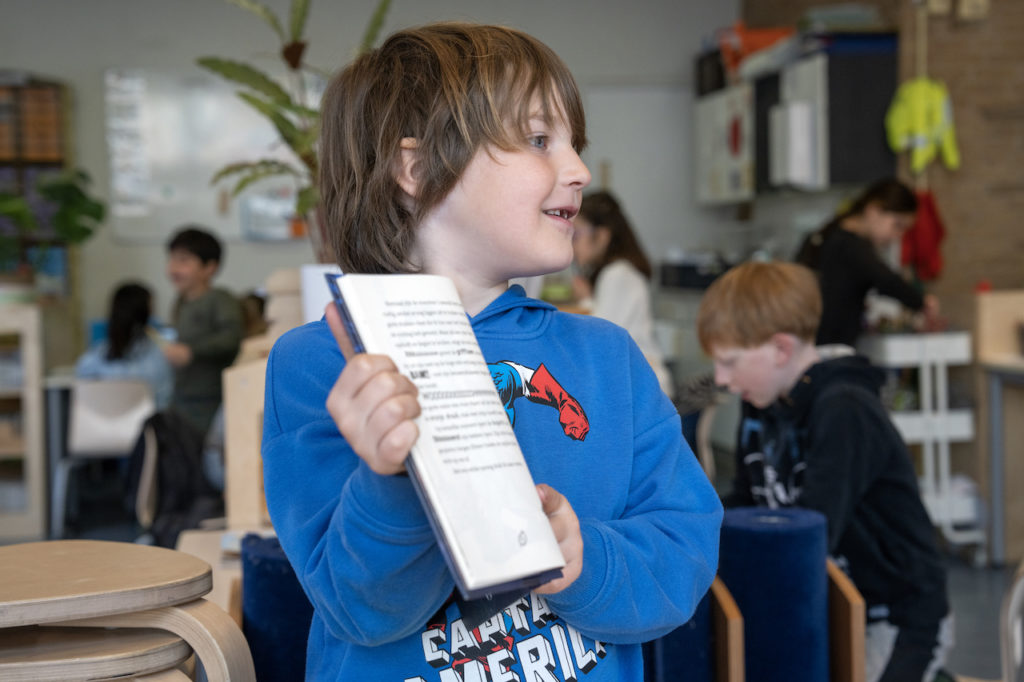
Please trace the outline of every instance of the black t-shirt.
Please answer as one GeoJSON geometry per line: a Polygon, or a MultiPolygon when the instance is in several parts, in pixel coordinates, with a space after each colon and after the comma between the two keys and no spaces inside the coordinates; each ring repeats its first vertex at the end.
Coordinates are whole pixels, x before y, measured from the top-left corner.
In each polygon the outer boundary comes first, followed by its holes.
{"type": "Polygon", "coordinates": [[[824,242],[821,248],[819,272],[823,309],[816,342],[820,345],[835,343],[854,345],[861,332],[867,292],[875,288],[880,294],[894,298],[913,310],[920,310],[923,306],[923,295],[883,262],[870,241],[846,229],[836,229],[824,242]]]}

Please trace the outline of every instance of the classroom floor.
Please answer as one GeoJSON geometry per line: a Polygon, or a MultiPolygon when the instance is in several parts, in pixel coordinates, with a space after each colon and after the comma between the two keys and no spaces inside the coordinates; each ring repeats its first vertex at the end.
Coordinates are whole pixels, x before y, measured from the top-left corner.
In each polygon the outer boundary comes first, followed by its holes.
{"type": "MultiPolygon", "coordinates": [[[[1011,581],[1015,567],[989,568],[975,568],[964,554],[956,553],[947,555],[948,584],[955,620],[956,642],[946,667],[953,673],[984,679],[998,680],[1001,674],[999,656],[998,620],[1001,600],[1011,581]]],[[[80,495],[78,520],[68,525],[68,537],[124,541],[133,541],[139,532],[135,524],[121,506],[116,470],[96,470],[82,472],[85,484],[80,495]]]]}

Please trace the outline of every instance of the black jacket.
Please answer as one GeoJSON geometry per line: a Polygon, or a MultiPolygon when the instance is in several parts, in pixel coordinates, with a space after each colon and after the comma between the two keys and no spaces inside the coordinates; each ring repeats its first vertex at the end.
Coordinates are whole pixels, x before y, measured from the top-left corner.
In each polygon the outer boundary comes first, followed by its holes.
{"type": "Polygon", "coordinates": [[[858,355],[822,361],[809,368],[790,393],[763,411],[744,403],[737,445],[737,465],[733,493],[725,499],[726,506],[801,506],[822,512],[828,519],[829,551],[845,569],[866,600],[869,616],[885,617],[896,626],[936,624],[948,611],[944,566],[937,546],[936,533],[921,500],[910,454],[877,395],[884,374],[858,355]]]}

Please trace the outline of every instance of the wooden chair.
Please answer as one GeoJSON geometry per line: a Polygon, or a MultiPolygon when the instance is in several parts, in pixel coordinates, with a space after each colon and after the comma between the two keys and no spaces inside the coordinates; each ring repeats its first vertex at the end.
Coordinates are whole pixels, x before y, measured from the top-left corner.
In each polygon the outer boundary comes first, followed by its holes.
{"type": "MultiPolygon", "coordinates": [[[[830,682],[865,682],[865,623],[866,613],[864,600],[852,582],[831,559],[827,559],[829,624],[830,682]]],[[[715,670],[716,682],[743,682],[745,675],[744,622],[740,611],[724,583],[717,576],[712,586],[713,597],[712,625],[716,635],[715,670]]]]}
{"type": "Polygon", "coordinates": [[[828,591],[830,635],[830,669],[832,682],[864,682],[866,671],[865,629],[866,625],[866,609],[864,600],[851,580],[831,559],[827,559],[828,591]]]}
{"type": "MultiPolygon", "coordinates": [[[[171,633],[187,643],[202,664],[210,681],[254,682],[255,676],[249,646],[237,625],[222,609],[202,598],[212,588],[211,566],[191,555],[164,548],[128,543],[82,540],[63,540],[0,546],[0,563],[5,569],[4,580],[0,581],[0,628],[18,628],[34,625],[55,625],[88,629],[111,628],[156,629],[171,633]]],[[[163,678],[175,679],[173,672],[163,678]]]]}
{"type": "Polygon", "coordinates": [[[262,472],[261,448],[266,357],[243,364],[231,366],[222,375],[224,403],[225,435],[225,506],[228,529],[255,529],[271,526],[265,499],[262,472]]]}
{"type": "Polygon", "coordinates": [[[714,661],[716,682],[745,682],[745,673],[743,619],[738,607],[730,592],[720,578],[716,577],[711,586],[712,600],[712,628],[715,640],[714,661]]]}

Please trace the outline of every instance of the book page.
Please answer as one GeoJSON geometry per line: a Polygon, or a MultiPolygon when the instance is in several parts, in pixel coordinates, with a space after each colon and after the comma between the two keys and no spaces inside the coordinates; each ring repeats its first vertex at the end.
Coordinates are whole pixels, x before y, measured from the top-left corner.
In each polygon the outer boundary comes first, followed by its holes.
{"type": "Polygon", "coordinates": [[[445,510],[436,517],[451,541],[451,552],[474,569],[464,578],[496,581],[532,565],[534,571],[562,566],[562,560],[512,428],[462,304],[449,279],[424,275],[346,275],[337,279],[367,351],[391,355],[400,371],[417,384],[422,414],[417,421],[421,434],[412,454],[416,472],[435,509],[445,510]]]}

